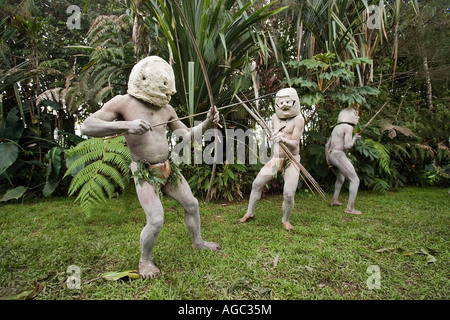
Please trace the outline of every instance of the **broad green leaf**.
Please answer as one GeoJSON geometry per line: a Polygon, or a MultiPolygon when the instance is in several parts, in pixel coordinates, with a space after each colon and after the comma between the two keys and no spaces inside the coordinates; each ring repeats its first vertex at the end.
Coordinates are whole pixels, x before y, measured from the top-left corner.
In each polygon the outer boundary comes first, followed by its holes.
{"type": "Polygon", "coordinates": [[[298,65],[299,66],[305,66],[306,68],[315,70],[320,68],[324,68],[328,65],[327,64],[321,61],[317,61],[313,59],[304,59],[306,60],[302,60],[298,65]]]}
{"type": "Polygon", "coordinates": [[[349,70],[341,68],[342,69],[337,69],[332,71],[328,73],[321,73],[319,76],[319,78],[324,78],[328,80],[329,80],[332,78],[340,78],[348,80],[352,79],[355,77],[353,75],[349,70]]]}
{"type": "Polygon", "coordinates": [[[3,196],[0,200],[0,202],[5,202],[14,199],[18,199],[23,196],[24,193],[26,192],[27,188],[23,186],[20,186],[13,189],[8,190],[3,196]]]}
{"type": "Polygon", "coordinates": [[[336,59],[336,55],[334,53],[328,52],[326,53],[322,53],[318,54],[313,57],[315,60],[323,62],[327,64],[329,64],[336,59]]]}
{"type": "Polygon", "coordinates": [[[319,104],[323,99],[323,95],[321,93],[317,92],[313,94],[308,94],[302,95],[301,99],[300,99],[302,104],[307,104],[305,105],[311,106],[319,104]]]}
{"type": "Polygon", "coordinates": [[[300,85],[300,87],[305,87],[310,88],[317,89],[318,87],[317,83],[308,79],[303,77],[298,77],[300,78],[296,78],[292,79],[292,84],[296,86],[300,85]]]}
{"type": "Polygon", "coordinates": [[[18,156],[18,146],[15,144],[11,142],[7,142],[5,143],[1,143],[0,146],[0,175],[8,169],[8,167],[12,165],[16,160],[18,156]]]}
{"type": "Polygon", "coordinates": [[[15,141],[18,141],[22,135],[22,134],[24,130],[24,126],[18,114],[18,110],[15,106],[8,114],[4,120],[1,127],[0,134],[1,138],[5,141],[7,139],[15,141]]]}
{"type": "Polygon", "coordinates": [[[56,189],[58,186],[60,181],[58,180],[47,180],[43,189],[43,194],[45,197],[49,197],[56,189]]]}
{"type": "Polygon", "coordinates": [[[56,179],[59,175],[61,169],[62,163],[62,159],[61,155],[63,150],[61,147],[54,147],[48,152],[49,162],[47,172],[47,178],[51,178],[56,179]]]}
{"type": "Polygon", "coordinates": [[[116,281],[125,278],[136,279],[140,278],[139,274],[134,270],[128,270],[130,271],[116,272],[111,272],[103,274],[102,277],[106,280],[112,281],[116,281]]]}
{"type": "Polygon", "coordinates": [[[365,86],[361,87],[356,87],[354,88],[359,94],[364,95],[378,95],[380,93],[378,89],[376,88],[365,86]]]}

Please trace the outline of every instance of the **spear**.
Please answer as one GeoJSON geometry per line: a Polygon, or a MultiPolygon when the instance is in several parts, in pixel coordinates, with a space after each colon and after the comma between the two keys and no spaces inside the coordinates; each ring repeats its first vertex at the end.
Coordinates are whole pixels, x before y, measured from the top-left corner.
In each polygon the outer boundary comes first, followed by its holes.
{"type": "Polygon", "coordinates": [[[363,128],[358,134],[361,135],[362,133],[375,118],[384,108],[388,103],[387,101],[375,114],[366,124],[363,128]]]}

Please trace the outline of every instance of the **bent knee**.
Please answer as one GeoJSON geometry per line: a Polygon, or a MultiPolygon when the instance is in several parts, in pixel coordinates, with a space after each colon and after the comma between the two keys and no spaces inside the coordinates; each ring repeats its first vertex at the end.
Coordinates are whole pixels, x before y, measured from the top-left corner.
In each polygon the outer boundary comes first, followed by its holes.
{"type": "Polygon", "coordinates": [[[288,202],[293,202],[294,200],[294,194],[295,196],[294,192],[290,191],[285,191],[283,194],[284,200],[288,202]]]}
{"type": "Polygon", "coordinates": [[[252,190],[258,191],[262,191],[262,190],[264,187],[264,183],[263,183],[259,181],[257,180],[259,179],[255,179],[252,184],[252,190]]]}
{"type": "Polygon", "coordinates": [[[199,203],[197,199],[193,197],[193,198],[188,201],[184,206],[184,208],[187,213],[194,213],[198,211],[199,209],[199,203]]]}
{"type": "Polygon", "coordinates": [[[349,177],[350,184],[351,183],[359,185],[360,181],[359,177],[355,175],[356,176],[349,177]]]}
{"type": "Polygon", "coordinates": [[[164,218],[160,217],[156,217],[158,218],[152,218],[147,221],[147,226],[151,227],[153,229],[161,229],[164,223],[164,218]]]}

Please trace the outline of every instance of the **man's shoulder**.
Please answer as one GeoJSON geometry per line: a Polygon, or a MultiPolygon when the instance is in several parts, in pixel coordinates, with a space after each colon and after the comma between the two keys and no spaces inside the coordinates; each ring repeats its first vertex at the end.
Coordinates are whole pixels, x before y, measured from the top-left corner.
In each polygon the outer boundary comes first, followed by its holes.
{"type": "Polygon", "coordinates": [[[353,131],[353,126],[350,125],[346,123],[339,123],[339,124],[335,126],[333,130],[336,134],[340,135],[344,135],[348,133],[352,133],[353,131]]]}
{"type": "Polygon", "coordinates": [[[297,121],[304,121],[304,118],[300,112],[298,115],[293,118],[297,121]]]}
{"type": "Polygon", "coordinates": [[[129,104],[134,98],[127,94],[123,94],[125,95],[117,95],[115,96],[105,103],[104,107],[111,108],[121,107],[121,106],[129,104]]]}
{"type": "Polygon", "coordinates": [[[126,94],[122,94],[124,95],[118,95],[114,96],[111,100],[108,101],[115,102],[128,102],[134,100],[132,99],[136,99],[131,96],[132,95],[126,94]]]}
{"type": "Polygon", "coordinates": [[[159,109],[165,113],[170,115],[172,119],[173,116],[173,118],[177,117],[177,114],[175,110],[170,104],[167,104],[163,106],[159,109]]]}

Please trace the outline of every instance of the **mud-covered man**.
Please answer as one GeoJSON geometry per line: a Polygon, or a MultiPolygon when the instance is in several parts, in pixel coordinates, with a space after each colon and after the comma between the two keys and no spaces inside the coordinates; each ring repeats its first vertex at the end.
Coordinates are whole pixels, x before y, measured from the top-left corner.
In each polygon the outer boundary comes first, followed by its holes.
{"type": "Polygon", "coordinates": [[[256,206],[261,197],[262,191],[265,185],[273,179],[280,172],[284,172],[284,182],[282,212],[282,226],[287,230],[295,229],[289,221],[294,205],[294,197],[297,189],[299,177],[299,173],[294,164],[289,161],[285,152],[279,145],[280,142],[284,144],[294,156],[297,161],[300,162],[299,148],[300,139],[304,130],[304,119],[300,112],[300,103],[298,95],[295,89],[291,88],[285,88],[277,92],[275,100],[275,109],[276,113],[272,116],[271,122],[272,126],[272,135],[271,139],[273,143],[272,150],[273,157],[264,166],[258,174],[253,183],[248,206],[247,211],[243,217],[238,222],[245,222],[254,218],[256,206]]]}
{"type": "MultiPolygon", "coordinates": [[[[139,274],[144,278],[152,278],[161,276],[161,272],[153,263],[152,252],[164,220],[164,211],[159,196],[160,192],[166,194],[178,201],[184,209],[186,225],[191,234],[193,247],[199,249],[220,250],[220,246],[214,242],[207,242],[202,239],[200,229],[200,219],[198,202],[185,179],[169,160],[169,147],[164,126],[151,127],[154,125],[178,119],[176,112],[169,104],[172,95],[176,93],[174,73],[172,67],[164,60],[156,56],[150,56],[138,62],[133,68],[129,78],[127,94],[114,97],[99,110],[86,119],[81,128],[82,134],[95,137],[102,137],[125,133],[126,142],[129,148],[132,160],[131,169],[135,178],[137,195],[146,215],[146,224],[141,233],[140,237],[141,255],[139,263],[139,274]]],[[[187,139],[203,134],[212,124],[218,122],[219,116],[216,108],[212,106],[205,121],[193,128],[188,128],[180,121],[175,121],[168,124],[168,128],[187,139]]]]}
{"type": "Polygon", "coordinates": [[[337,178],[334,191],[331,202],[331,206],[341,206],[342,204],[337,200],[346,177],[349,181],[349,196],[347,206],[344,212],[357,215],[363,214],[354,208],[360,181],[354,168],[354,167],[345,154],[354,146],[355,142],[362,137],[358,134],[353,135],[353,127],[358,123],[359,117],[355,109],[351,108],[346,108],[341,111],[338,117],[337,124],[334,128],[328,141],[325,146],[325,150],[327,162],[335,174],[337,178]]]}

